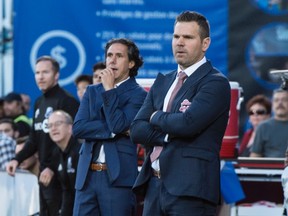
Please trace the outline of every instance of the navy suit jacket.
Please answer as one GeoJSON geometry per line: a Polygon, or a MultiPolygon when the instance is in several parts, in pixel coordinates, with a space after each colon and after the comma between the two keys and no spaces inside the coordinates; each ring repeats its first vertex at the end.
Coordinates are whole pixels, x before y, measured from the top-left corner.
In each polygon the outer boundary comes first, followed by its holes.
{"type": "MultiPolygon", "coordinates": [[[[209,61],[197,69],[192,75],[188,77],[174,99],[171,112],[162,112],[164,99],[171,85],[175,79],[177,72],[175,71],[165,75],[161,74],[158,75],[143,105],[136,116],[131,126],[131,137],[134,142],[140,143],[152,147],[158,145],[164,146],[162,152],[159,158],[160,162],[161,178],[169,193],[178,196],[192,196],[202,198],[211,202],[218,203],[220,195],[220,163],[219,154],[228,119],[230,104],[230,86],[227,78],[213,67],[209,61]],[[179,112],[180,104],[184,99],[188,99],[192,103],[185,113],[179,112]],[[164,136],[169,133],[169,141],[164,143],[164,136]],[[151,113],[157,111],[151,120],[149,120],[151,113]]],[[[151,176],[151,171],[150,152],[144,163],[140,173],[133,187],[134,192],[145,192],[145,188],[151,176]]]]}
{"type": "Polygon", "coordinates": [[[74,121],[73,130],[73,134],[76,138],[85,140],[80,150],[76,181],[76,189],[81,190],[84,186],[87,175],[93,154],[93,149],[94,145],[104,145],[105,157],[108,169],[109,182],[114,186],[132,186],[137,176],[137,163],[136,144],[132,143],[131,138],[123,133],[128,131],[132,121],[143,103],[147,93],[144,89],[137,84],[133,76],[119,86],[109,91],[105,91],[102,84],[88,86],[82,100],[74,121]],[[112,133],[116,135],[114,137],[112,133]]]}

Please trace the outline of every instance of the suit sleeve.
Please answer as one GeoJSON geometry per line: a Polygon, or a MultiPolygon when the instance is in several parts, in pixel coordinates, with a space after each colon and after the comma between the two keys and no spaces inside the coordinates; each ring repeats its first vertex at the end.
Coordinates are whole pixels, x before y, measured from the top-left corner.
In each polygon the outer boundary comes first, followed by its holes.
{"type": "Polygon", "coordinates": [[[148,121],[150,121],[150,117],[155,110],[153,104],[153,97],[154,85],[153,85],[150,90],[143,104],[131,125],[130,131],[131,133],[131,137],[134,143],[138,143],[142,144],[146,146],[155,146],[155,145],[159,146],[163,145],[165,136],[166,134],[161,131],[162,130],[158,130],[148,121]]]}
{"type": "Polygon", "coordinates": [[[161,131],[174,137],[192,137],[200,133],[204,130],[213,122],[229,109],[230,105],[230,87],[229,83],[226,78],[221,77],[217,78],[214,77],[214,79],[199,85],[199,88],[196,94],[193,98],[187,98],[192,103],[187,110],[183,113],[179,111],[176,113],[171,113],[167,112],[159,111],[155,114],[151,120],[151,124],[155,127],[160,128],[161,131]]]}
{"type": "Polygon", "coordinates": [[[116,88],[111,90],[104,92],[102,95],[104,103],[103,104],[103,109],[107,125],[110,131],[115,134],[119,134],[128,131],[132,122],[144,101],[147,92],[141,91],[136,91],[133,95],[123,99],[118,97],[116,88]]]}
{"type": "Polygon", "coordinates": [[[80,106],[76,115],[75,118],[73,126],[73,134],[75,138],[80,139],[84,139],[87,141],[91,141],[107,139],[112,138],[111,133],[109,130],[103,115],[102,107],[98,107],[93,105],[97,104],[97,100],[100,100],[96,97],[99,96],[100,98],[100,95],[95,95],[91,93],[92,91],[90,86],[88,86],[81,101],[80,106]],[[91,102],[95,99],[94,103],[91,102]],[[94,107],[89,107],[92,106],[94,107]]]}
{"type": "Polygon", "coordinates": [[[89,140],[109,139],[113,138],[112,133],[117,135],[128,131],[131,124],[136,114],[143,103],[146,93],[144,90],[138,91],[141,89],[134,89],[132,94],[130,90],[127,93],[120,96],[117,92],[117,89],[113,89],[108,91],[103,92],[92,99],[95,95],[90,92],[91,91],[88,87],[81,102],[79,110],[76,116],[73,128],[73,134],[78,138],[89,140]],[[96,101],[98,96],[104,100],[97,101],[92,103],[91,99],[96,101]],[[93,106],[94,110],[91,110],[93,106]]]}

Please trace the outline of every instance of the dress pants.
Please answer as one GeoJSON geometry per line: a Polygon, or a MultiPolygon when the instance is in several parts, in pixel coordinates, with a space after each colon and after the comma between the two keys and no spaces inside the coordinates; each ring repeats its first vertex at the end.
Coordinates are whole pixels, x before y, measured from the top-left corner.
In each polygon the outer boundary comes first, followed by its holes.
{"type": "Polygon", "coordinates": [[[136,198],[132,191],[132,187],[114,187],[109,183],[107,171],[93,171],[89,170],[86,181],[84,186],[82,190],[76,190],[75,200],[73,214],[75,216],[91,216],[89,215],[98,216],[134,216],[136,211],[136,198]]]}
{"type": "Polygon", "coordinates": [[[165,187],[161,179],[154,176],[153,175],[150,179],[145,198],[144,203],[143,216],[216,216],[217,205],[202,199],[196,197],[186,196],[175,196],[169,193],[165,187]]]}

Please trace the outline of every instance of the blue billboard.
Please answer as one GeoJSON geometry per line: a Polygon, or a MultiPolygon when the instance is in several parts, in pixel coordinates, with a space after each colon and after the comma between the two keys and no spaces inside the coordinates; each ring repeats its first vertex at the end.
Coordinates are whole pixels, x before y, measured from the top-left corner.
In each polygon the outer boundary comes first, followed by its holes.
{"type": "Polygon", "coordinates": [[[76,96],[75,78],[81,74],[92,74],[92,67],[94,63],[104,60],[104,47],[107,41],[113,38],[126,37],[135,41],[144,59],[144,65],[139,72],[138,78],[155,78],[158,72],[165,73],[176,68],[172,53],[171,43],[175,18],[180,12],[187,10],[195,10],[206,16],[210,22],[212,43],[208,51],[207,56],[219,70],[227,75],[227,39],[228,5],[227,0],[186,1],[179,1],[169,0],[165,1],[143,0],[88,0],[84,1],[58,0],[40,1],[28,0],[23,1],[17,0],[14,3],[15,16],[14,21],[14,91],[28,93],[34,99],[41,94],[34,81],[34,63],[39,56],[50,55],[58,60],[61,66],[60,77],[60,85],[76,96]]]}

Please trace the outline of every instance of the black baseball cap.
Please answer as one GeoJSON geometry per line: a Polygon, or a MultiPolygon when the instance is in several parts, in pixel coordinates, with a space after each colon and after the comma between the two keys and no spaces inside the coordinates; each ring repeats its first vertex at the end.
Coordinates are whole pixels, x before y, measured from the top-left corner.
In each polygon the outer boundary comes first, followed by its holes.
{"type": "Polygon", "coordinates": [[[7,102],[18,101],[22,102],[22,99],[20,94],[13,92],[12,92],[8,94],[2,99],[7,102]]]}

